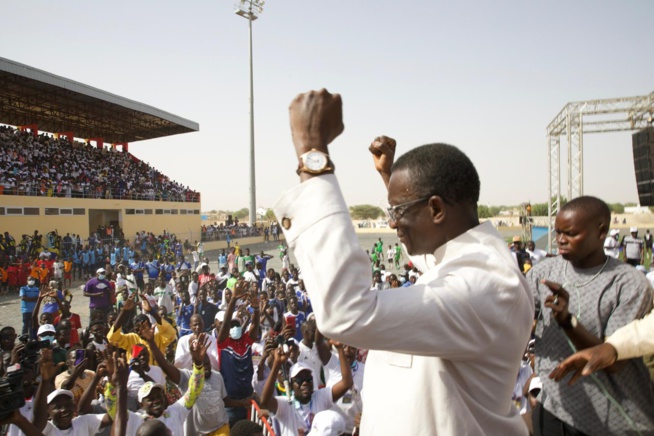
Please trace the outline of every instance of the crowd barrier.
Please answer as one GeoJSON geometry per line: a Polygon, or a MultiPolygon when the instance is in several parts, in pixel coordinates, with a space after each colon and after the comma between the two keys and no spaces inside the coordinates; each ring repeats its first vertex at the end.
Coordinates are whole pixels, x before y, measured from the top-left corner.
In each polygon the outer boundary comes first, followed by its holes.
{"type": "Polygon", "coordinates": [[[250,420],[260,425],[263,429],[263,436],[276,436],[274,431],[268,420],[254,400],[251,400],[250,420]]]}

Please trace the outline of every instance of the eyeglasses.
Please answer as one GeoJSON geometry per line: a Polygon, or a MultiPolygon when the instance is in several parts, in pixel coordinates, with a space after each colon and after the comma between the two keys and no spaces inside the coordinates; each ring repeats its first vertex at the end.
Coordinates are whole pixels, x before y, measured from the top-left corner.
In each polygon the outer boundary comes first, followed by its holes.
{"type": "Polygon", "coordinates": [[[407,202],[398,205],[392,206],[387,207],[386,210],[389,220],[396,222],[413,206],[430,199],[431,195],[430,196],[407,202]]]}
{"type": "Polygon", "coordinates": [[[298,386],[300,386],[304,383],[313,384],[313,377],[311,376],[306,376],[304,377],[297,377],[293,379],[293,382],[298,384],[298,386]]]}

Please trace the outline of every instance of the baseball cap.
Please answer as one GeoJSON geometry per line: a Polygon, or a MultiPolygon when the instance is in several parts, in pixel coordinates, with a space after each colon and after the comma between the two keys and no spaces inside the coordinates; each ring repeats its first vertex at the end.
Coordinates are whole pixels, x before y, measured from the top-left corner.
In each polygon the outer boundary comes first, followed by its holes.
{"type": "Polygon", "coordinates": [[[215,316],[215,319],[222,323],[224,320],[225,315],[225,311],[218,311],[215,316]]]}
{"type": "Polygon", "coordinates": [[[155,383],[149,381],[145,383],[144,384],[144,385],[139,388],[138,392],[138,396],[137,396],[139,403],[151,393],[152,389],[157,388],[159,388],[165,391],[165,386],[161,384],[155,383]]]}
{"type": "Polygon", "coordinates": [[[45,333],[49,333],[56,334],[56,330],[54,326],[51,324],[45,324],[41,326],[40,326],[37,332],[37,336],[39,336],[45,333]]]}
{"type": "Polygon", "coordinates": [[[107,272],[106,271],[104,268],[100,268],[96,270],[96,274],[103,273],[107,272]]]}
{"type": "Polygon", "coordinates": [[[636,227],[631,227],[630,229],[630,233],[633,233],[638,232],[638,228],[636,227]]]}
{"type": "Polygon", "coordinates": [[[613,236],[617,235],[621,232],[620,231],[619,229],[613,229],[610,231],[610,235],[613,236]]]}
{"type": "Polygon", "coordinates": [[[290,373],[290,377],[291,379],[297,376],[301,371],[305,371],[306,370],[311,372],[312,376],[314,375],[313,373],[313,369],[304,363],[302,362],[296,362],[291,368],[290,373]]]}
{"type": "Polygon", "coordinates": [[[73,393],[69,390],[61,389],[56,389],[47,396],[47,404],[49,404],[56,398],[61,395],[65,395],[72,399],[74,398],[74,397],[73,393]]]}
{"type": "Polygon", "coordinates": [[[343,416],[337,412],[330,410],[326,410],[316,414],[313,419],[310,431],[307,436],[323,436],[340,435],[344,433],[346,429],[346,424],[343,416]]]}

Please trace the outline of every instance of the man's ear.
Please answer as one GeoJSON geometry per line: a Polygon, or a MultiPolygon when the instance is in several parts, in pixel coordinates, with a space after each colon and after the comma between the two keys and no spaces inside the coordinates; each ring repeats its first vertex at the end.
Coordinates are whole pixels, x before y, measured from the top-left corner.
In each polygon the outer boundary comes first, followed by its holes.
{"type": "Polygon", "coordinates": [[[600,223],[599,226],[599,239],[603,241],[606,239],[609,230],[609,226],[606,224],[608,223],[600,223]]]}
{"type": "Polygon", "coordinates": [[[440,196],[434,194],[429,200],[428,204],[429,204],[432,215],[433,222],[438,225],[443,223],[446,217],[447,213],[447,205],[440,196]]]}

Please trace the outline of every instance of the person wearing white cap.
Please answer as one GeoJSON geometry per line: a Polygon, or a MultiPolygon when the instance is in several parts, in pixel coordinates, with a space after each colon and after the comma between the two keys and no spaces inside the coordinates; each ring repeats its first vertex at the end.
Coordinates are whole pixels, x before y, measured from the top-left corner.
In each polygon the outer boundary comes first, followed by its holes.
{"type": "Polygon", "coordinates": [[[604,242],[604,249],[605,255],[612,257],[616,259],[619,258],[620,252],[619,233],[621,232],[617,229],[612,229],[609,234],[606,238],[604,242]]]}
{"type": "MultiPolygon", "coordinates": [[[[173,404],[167,404],[164,385],[148,381],[138,390],[138,400],[142,410],[137,413],[126,410],[126,403],[117,404],[120,410],[109,408],[108,413],[114,415],[118,413],[123,414],[127,413],[128,417],[125,434],[130,436],[136,434],[140,425],[147,420],[156,419],[163,422],[170,429],[172,434],[176,436],[184,434],[184,423],[202,391],[205,383],[205,370],[204,363],[209,342],[203,333],[193,344],[190,351],[193,361],[193,369],[189,378],[185,394],[173,404]]],[[[107,404],[116,405],[116,393],[112,386],[108,383],[107,391],[107,404]]],[[[127,382],[122,374],[118,379],[121,386],[116,387],[120,390],[127,388],[121,384],[127,382]]]]}
{"type": "Polygon", "coordinates": [[[275,351],[273,365],[263,390],[260,403],[269,410],[279,425],[281,431],[280,436],[297,436],[301,430],[306,434],[312,427],[314,417],[318,414],[333,407],[335,403],[349,391],[353,384],[352,374],[343,350],[343,345],[337,342],[331,342],[338,352],[342,379],[330,387],[314,390],[314,378],[319,376],[308,366],[301,362],[296,363],[291,367],[288,379],[292,393],[292,397],[282,396],[273,396],[275,385],[280,369],[285,366],[289,356],[281,347],[275,351]]]}
{"type": "Polygon", "coordinates": [[[630,235],[625,236],[622,243],[624,247],[625,258],[625,262],[633,266],[639,265],[643,263],[644,248],[644,243],[642,239],[638,238],[638,231],[637,227],[630,227],[630,235]]]}
{"type": "Polygon", "coordinates": [[[75,417],[76,406],[73,391],[62,389],[53,390],[53,382],[57,367],[54,363],[51,350],[45,349],[41,351],[40,363],[40,370],[41,380],[34,401],[34,416],[33,425],[46,436],[73,435],[73,436],[92,435],[96,434],[100,428],[111,425],[112,419],[108,413],[82,415],[75,417]]]}

